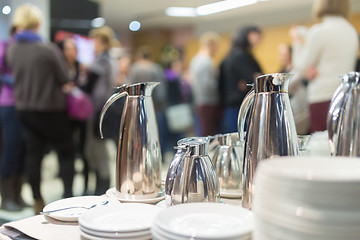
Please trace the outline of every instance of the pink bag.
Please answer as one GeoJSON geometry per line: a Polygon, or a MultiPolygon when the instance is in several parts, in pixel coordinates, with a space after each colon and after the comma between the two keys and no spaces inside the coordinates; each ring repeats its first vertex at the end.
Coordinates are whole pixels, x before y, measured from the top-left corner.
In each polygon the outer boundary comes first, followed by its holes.
{"type": "Polygon", "coordinates": [[[74,88],[66,97],[67,109],[68,115],[70,119],[77,120],[86,120],[93,115],[94,110],[93,107],[92,103],[88,95],[78,88],[74,88]]]}

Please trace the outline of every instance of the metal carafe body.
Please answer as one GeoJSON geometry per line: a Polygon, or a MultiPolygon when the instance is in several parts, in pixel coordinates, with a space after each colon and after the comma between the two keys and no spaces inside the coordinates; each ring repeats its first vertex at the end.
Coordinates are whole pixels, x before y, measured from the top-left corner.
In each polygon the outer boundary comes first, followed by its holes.
{"type": "Polygon", "coordinates": [[[331,101],[327,118],[327,126],[330,150],[331,155],[336,156],[347,156],[360,157],[360,126],[359,128],[360,120],[360,73],[356,72],[351,72],[344,76],[341,84],[335,92],[331,101]]]}
{"type": "Polygon", "coordinates": [[[120,124],[120,129],[116,167],[116,188],[120,197],[127,198],[135,200],[140,199],[154,198],[164,194],[161,188],[161,165],[162,161],[157,123],[155,113],[152,97],[152,90],[160,83],[156,82],[148,82],[131,85],[124,85],[119,88],[119,92],[110,97],[103,107],[100,118],[100,131],[102,135],[101,127],[104,115],[111,104],[121,97],[126,97],[124,108],[120,124]]]}
{"type": "Polygon", "coordinates": [[[219,146],[215,152],[213,160],[214,166],[219,179],[220,189],[220,197],[240,197],[242,190],[242,157],[243,153],[242,148],[239,142],[239,137],[237,132],[235,133],[229,133],[218,136],[219,142],[219,146]]]}
{"type": "Polygon", "coordinates": [[[165,184],[165,199],[168,206],[185,203],[198,202],[218,202],[220,198],[219,189],[219,181],[212,163],[208,155],[209,139],[204,137],[200,137],[196,138],[186,138],[178,141],[178,150],[169,168],[165,184]]]}
{"type": "Polygon", "coordinates": [[[209,140],[209,148],[208,155],[213,162],[214,155],[216,151],[217,151],[220,146],[219,143],[219,139],[221,135],[222,134],[218,134],[213,136],[208,136],[209,140]]]}
{"type": "Polygon", "coordinates": [[[257,165],[263,159],[280,156],[297,156],[299,153],[296,129],[291,107],[288,92],[288,84],[293,74],[277,73],[259,76],[254,83],[254,90],[246,96],[240,108],[239,113],[238,126],[240,141],[243,141],[244,147],[243,172],[242,179],[243,189],[242,204],[244,208],[251,209],[252,196],[256,190],[253,181],[257,165]]]}

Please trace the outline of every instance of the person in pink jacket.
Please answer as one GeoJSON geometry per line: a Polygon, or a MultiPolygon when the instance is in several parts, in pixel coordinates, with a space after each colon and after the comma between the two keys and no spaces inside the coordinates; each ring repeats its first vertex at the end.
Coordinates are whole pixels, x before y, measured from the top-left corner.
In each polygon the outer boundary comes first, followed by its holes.
{"type": "MultiPolygon", "coordinates": [[[[16,115],[14,94],[13,89],[14,79],[6,61],[5,56],[8,46],[12,40],[8,42],[4,41],[0,41],[0,124],[2,144],[2,150],[0,164],[0,177],[1,209],[8,211],[19,211],[26,206],[21,197],[21,189],[23,181],[24,159],[24,147],[21,126],[16,115]]],[[[11,27],[11,35],[13,35],[15,31],[15,27],[11,27]]]]}

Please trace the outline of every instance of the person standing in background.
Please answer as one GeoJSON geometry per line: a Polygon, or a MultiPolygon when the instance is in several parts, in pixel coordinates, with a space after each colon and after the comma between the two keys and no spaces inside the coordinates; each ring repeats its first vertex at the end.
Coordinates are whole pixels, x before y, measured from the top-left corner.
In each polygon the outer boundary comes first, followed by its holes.
{"type": "Polygon", "coordinates": [[[17,31],[14,38],[16,42],[10,46],[7,55],[7,61],[13,73],[15,81],[14,85],[15,101],[17,112],[23,129],[26,147],[26,173],[33,192],[35,214],[38,214],[44,208],[44,202],[40,191],[41,171],[41,163],[45,153],[49,145],[55,148],[59,160],[60,170],[59,174],[64,184],[64,192],[63,197],[71,197],[74,174],[74,147],[70,122],[66,112],[66,108],[65,93],[71,91],[73,86],[69,79],[64,61],[61,53],[58,47],[54,44],[49,44],[43,43],[38,33],[42,17],[41,11],[36,7],[30,4],[25,4],[18,7],[15,12],[12,24],[16,27],[17,31]]]}
{"type": "Polygon", "coordinates": [[[239,109],[242,102],[250,88],[247,84],[253,84],[256,77],[262,74],[261,68],[253,54],[253,50],[261,41],[261,30],[256,26],[245,26],[238,31],[233,38],[232,47],[229,53],[220,65],[219,84],[219,88],[220,94],[224,108],[224,114],[222,122],[222,132],[226,133],[237,132],[237,124],[239,109]]]}
{"type": "Polygon", "coordinates": [[[358,36],[356,31],[352,25],[347,21],[350,11],[350,0],[315,0],[313,4],[313,16],[321,22],[312,26],[306,33],[305,37],[303,37],[298,27],[293,27],[290,32],[293,39],[293,61],[295,77],[290,84],[294,84],[298,81],[305,77],[309,81],[308,90],[308,98],[310,106],[310,124],[311,132],[322,131],[326,130],[326,120],[330,102],[335,91],[341,82],[341,74],[347,74],[350,70],[354,72],[358,49],[358,36]]]}
{"type": "MultiPolygon", "coordinates": [[[[96,56],[94,61],[88,69],[88,79],[87,84],[83,89],[90,95],[94,108],[94,116],[90,118],[87,124],[86,143],[86,149],[85,150],[86,156],[89,161],[89,166],[90,170],[94,171],[96,176],[96,184],[95,195],[99,195],[104,194],[109,187],[110,183],[109,158],[109,153],[105,141],[100,138],[99,127],[99,123],[100,113],[106,101],[113,94],[113,87],[115,82],[113,65],[109,53],[115,35],[112,29],[106,25],[102,27],[93,29],[90,32],[90,37],[94,40],[95,54],[96,56]]],[[[108,137],[105,133],[104,137],[108,137]]]]}
{"type": "Polygon", "coordinates": [[[278,47],[278,51],[280,63],[280,73],[289,73],[291,72],[293,68],[292,61],[292,49],[291,45],[285,43],[281,43],[278,47]]]}
{"type": "Polygon", "coordinates": [[[210,136],[218,134],[221,116],[220,101],[218,91],[218,82],[216,76],[216,70],[212,59],[216,54],[220,40],[220,36],[214,32],[204,32],[200,38],[200,48],[198,52],[191,61],[189,70],[192,77],[192,81],[191,88],[192,88],[193,100],[195,107],[195,121],[197,122],[195,128],[195,134],[199,136],[210,136]]]}
{"type": "Polygon", "coordinates": [[[183,119],[179,119],[178,115],[180,111],[183,118],[192,120],[193,116],[190,105],[186,101],[186,97],[184,96],[182,87],[185,82],[183,79],[183,67],[182,58],[177,58],[167,60],[164,64],[164,73],[165,83],[167,95],[167,103],[168,105],[165,111],[166,116],[167,134],[167,139],[166,144],[161,146],[166,149],[164,151],[172,152],[175,146],[177,146],[177,141],[185,137],[186,136],[186,132],[191,125],[192,121],[189,121],[189,126],[183,129],[175,128],[171,126],[181,127],[185,125],[179,122],[183,119]],[[189,111],[185,112],[178,108],[178,106],[188,107],[189,111]],[[174,108],[175,106],[176,117],[171,117],[171,112],[174,108]],[[186,113],[188,117],[184,116],[186,113]]]}
{"type": "MultiPolygon", "coordinates": [[[[301,81],[299,81],[299,85],[290,85],[289,92],[290,102],[295,122],[297,134],[300,135],[304,135],[309,134],[310,129],[309,128],[310,125],[309,120],[309,109],[307,97],[307,88],[308,82],[304,79],[301,81]]],[[[291,45],[285,43],[281,43],[278,48],[279,58],[281,64],[280,73],[292,73],[293,66],[292,65],[292,50],[291,45]]]]}
{"type": "Polygon", "coordinates": [[[117,73],[115,85],[117,87],[122,85],[126,83],[128,78],[128,77],[132,62],[132,60],[129,54],[125,53],[123,53],[123,54],[119,56],[117,63],[117,73]]]}
{"type": "MultiPolygon", "coordinates": [[[[141,46],[136,52],[135,61],[131,66],[127,80],[129,84],[133,84],[145,82],[159,82],[160,84],[154,88],[152,95],[158,127],[160,145],[164,147],[167,140],[167,130],[165,113],[165,109],[167,105],[166,98],[166,93],[165,80],[163,75],[163,71],[162,67],[158,64],[154,62],[153,55],[153,51],[151,47],[147,46],[141,46]]],[[[161,149],[162,157],[163,161],[164,159],[165,148],[162,147],[161,149]]]]}
{"type": "MultiPolygon", "coordinates": [[[[0,121],[1,137],[3,145],[2,148],[0,164],[0,175],[1,209],[9,211],[20,211],[25,205],[21,197],[21,192],[23,180],[24,166],[24,157],[25,159],[23,137],[20,123],[16,115],[15,103],[15,99],[13,90],[14,78],[9,69],[6,62],[5,55],[7,49],[12,40],[8,42],[2,41],[0,43],[0,121]]],[[[15,33],[15,27],[12,26],[10,34],[12,38],[15,33]]]]}
{"type": "MultiPolygon", "coordinates": [[[[58,45],[62,51],[67,68],[69,77],[75,85],[80,88],[85,85],[87,75],[85,67],[77,59],[78,51],[75,42],[72,38],[65,38],[64,40],[58,43],[58,45]]],[[[83,162],[83,166],[82,173],[84,176],[84,187],[83,196],[87,193],[89,175],[89,171],[88,162],[86,158],[85,151],[86,129],[86,120],[77,120],[71,119],[71,123],[73,132],[73,136],[76,149],[76,151],[80,156],[83,162]]]]}

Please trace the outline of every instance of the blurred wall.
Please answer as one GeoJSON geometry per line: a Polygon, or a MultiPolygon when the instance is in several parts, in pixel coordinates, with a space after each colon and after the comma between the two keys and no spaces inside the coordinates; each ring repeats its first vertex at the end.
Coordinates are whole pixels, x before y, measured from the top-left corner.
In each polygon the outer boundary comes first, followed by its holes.
{"type": "MultiPolygon", "coordinates": [[[[9,34],[8,34],[10,23],[10,19],[11,15],[5,15],[0,12],[0,40],[4,40],[8,39],[9,34]]],[[[3,9],[1,8],[5,5],[0,5],[0,11],[3,9]]]]}
{"type": "MultiPolygon", "coordinates": [[[[285,24],[279,24],[275,26],[262,27],[263,37],[262,43],[257,47],[254,53],[260,64],[265,74],[266,73],[272,73],[280,71],[280,64],[278,54],[278,47],[280,43],[286,43],[291,44],[291,39],[289,35],[289,30],[293,24],[298,24],[308,26],[310,26],[314,23],[307,21],[303,21],[301,22],[297,22],[285,24]]],[[[231,39],[231,33],[223,33],[221,45],[219,51],[215,57],[215,63],[219,64],[226,55],[230,47],[231,39]]],[[[187,66],[192,58],[198,50],[198,38],[194,38],[188,42],[185,47],[185,65],[187,66]]],[[[356,13],[351,16],[350,21],[360,34],[360,13],[356,13]]],[[[359,51],[359,58],[360,56],[360,49],[359,51]]]]}
{"type": "Polygon", "coordinates": [[[88,0],[50,0],[51,4],[50,3],[51,29],[51,39],[54,40],[55,35],[57,31],[62,30],[83,35],[87,35],[92,27],[91,22],[94,18],[99,17],[99,10],[98,3],[93,2],[88,0]]]}

